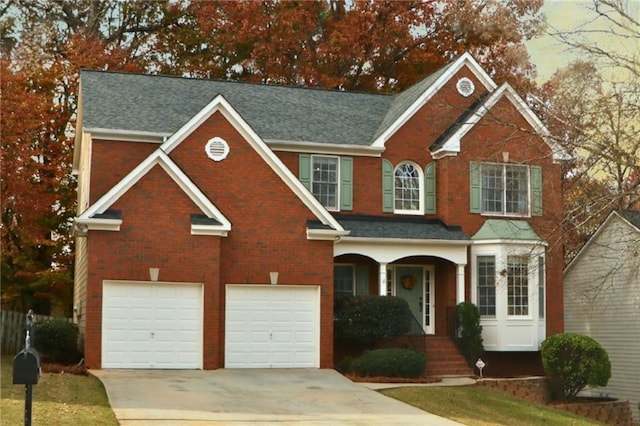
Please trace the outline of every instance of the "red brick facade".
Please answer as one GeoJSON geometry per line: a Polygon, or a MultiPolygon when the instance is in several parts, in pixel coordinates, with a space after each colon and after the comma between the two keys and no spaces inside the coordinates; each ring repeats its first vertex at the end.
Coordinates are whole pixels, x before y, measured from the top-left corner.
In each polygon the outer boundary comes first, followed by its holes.
{"type": "MultiPolygon", "coordinates": [[[[148,281],[149,267],[159,267],[161,281],[202,283],[204,287],[203,369],[224,367],[225,317],[225,284],[269,284],[269,271],[280,271],[279,284],[320,286],[320,368],[333,367],[333,337],[334,263],[367,264],[370,294],[379,294],[379,263],[355,252],[334,258],[334,241],[308,239],[308,222],[318,217],[248,139],[251,132],[222,112],[214,112],[168,152],[169,158],[233,225],[227,236],[191,235],[191,215],[201,213],[200,208],[160,165],[156,165],[108,208],[121,212],[123,222],[119,231],[92,230],[88,233],[86,298],[85,363],[90,368],[101,368],[102,315],[102,287],[105,280],[148,281]],[[204,154],[204,146],[213,136],[225,139],[230,152],[224,161],[213,161],[204,154]]],[[[543,179],[543,215],[524,218],[533,229],[546,243],[546,335],[562,331],[562,249],[559,235],[562,210],[560,165],[555,161],[550,147],[509,99],[503,97],[462,137],[458,154],[434,158],[432,146],[464,112],[490,96],[487,85],[466,66],[443,83],[425,105],[415,111],[384,144],[384,149],[379,156],[349,154],[353,159],[353,208],[339,214],[395,217],[382,211],[382,162],[386,159],[394,165],[409,160],[423,169],[435,161],[437,184],[437,209],[435,214],[422,214],[420,218],[439,219],[445,224],[457,226],[470,238],[482,227],[487,217],[470,211],[470,163],[479,161],[500,163],[507,162],[541,166],[543,179]],[[478,90],[470,97],[461,96],[455,86],[460,77],[469,78],[478,90]]],[[[159,147],[157,143],[127,142],[96,138],[92,140],[90,166],[90,204],[95,203],[159,147]]],[[[455,263],[437,255],[437,251],[395,259],[397,265],[432,265],[438,286],[435,296],[435,335],[449,334],[448,311],[457,303],[456,280],[459,273],[455,263]]],[[[275,151],[279,159],[294,175],[298,175],[299,152],[275,151]]],[[[464,269],[464,300],[472,299],[472,271],[468,260],[464,269]]]]}

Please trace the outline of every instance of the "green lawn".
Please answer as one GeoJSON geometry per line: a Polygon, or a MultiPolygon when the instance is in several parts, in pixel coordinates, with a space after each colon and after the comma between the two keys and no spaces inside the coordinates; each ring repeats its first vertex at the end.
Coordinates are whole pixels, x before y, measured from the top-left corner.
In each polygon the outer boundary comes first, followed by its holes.
{"type": "Polygon", "coordinates": [[[600,425],[600,423],[542,405],[529,402],[519,398],[508,395],[500,391],[476,386],[458,386],[456,387],[412,387],[388,389],[380,391],[384,394],[424,410],[467,425],[480,425],[484,426],[493,425],[556,425],[560,426],[575,425],[600,425]]]}
{"type": "MultiPolygon", "coordinates": [[[[94,377],[65,374],[44,373],[40,378],[38,384],[33,385],[32,425],[118,425],[117,421],[108,401],[105,391],[100,381],[94,377]]],[[[3,355],[1,360],[0,395],[0,425],[19,425],[24,423],[25,385],[12,385],[13,356],[3,355]]]]}

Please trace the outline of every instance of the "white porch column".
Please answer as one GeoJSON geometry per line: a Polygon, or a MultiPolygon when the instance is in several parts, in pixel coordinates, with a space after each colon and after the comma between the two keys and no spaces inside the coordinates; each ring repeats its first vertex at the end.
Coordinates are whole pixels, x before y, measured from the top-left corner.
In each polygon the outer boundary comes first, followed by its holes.
{"type": "Polygon", "coordinates": [[[388,291],[387,286],[387,263],[380,263],[379,266],[379,295],[384,296],[386,296],[388,291]]]}
{"type": "Polygon", "coordinates": [[[456,303],[460,303],[465,301],[465,275],[464,271],[465,265],[463,264],[457,264],[456,287],[456,303]]]}

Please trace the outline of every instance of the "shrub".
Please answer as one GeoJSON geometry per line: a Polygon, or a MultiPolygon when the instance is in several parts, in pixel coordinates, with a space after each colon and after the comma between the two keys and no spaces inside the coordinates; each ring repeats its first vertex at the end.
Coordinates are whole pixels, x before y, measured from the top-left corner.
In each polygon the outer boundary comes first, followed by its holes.
{"type": "Polygon", "coordinates": [[[555,397],[560,396],[567,400],[571,400],[582,390],[587,386],[606,386],[611,375],[611,365],[606,351],[597,341],[590,337],[576,334],[565,333],[551,336],[542,343],[541,352],[543,367],[549,379],[552,391],[555,397]]]}
{"type": "Polygon", "coordinates": [[[354,339],[371,347],[377,341],[384,338],[401,335],[409,331],[413,318],[407,302],[397,297],[387,296],[354,296],[337,299],[334,312],[335,318],[334,331],[337,339],[354,339]]]}
{"type": "Polygon", "coordinates": [[[480,315],[477,306],[469,302],[461,302],[456,307],[456,315],[458,334],[456,341],[458,347],[470,366],[475,365],[477,359],[484,355],[484,351],[482,335],[482,328],[480,324],[480,315]]]}
{"type": "Polygon", "coordinates": [[[54,319],[36,322],[34,326],[34,334],[33,347],[37,349],[43,361],[58,363],[70,363],[77,362],[79,355],[77,348],[78,328],[76,324],[59,319],[54,319]]]}
{"type": "Polygon", "coordinates": [[[358,358],[352,361],[351,366],[352,371],[359,376],[411,377],[418,377],[422,376],[425,370],[426,362],[426,356],[424,353],[408,349],[403,349],[387,348],[368,351],[358,358]]]}

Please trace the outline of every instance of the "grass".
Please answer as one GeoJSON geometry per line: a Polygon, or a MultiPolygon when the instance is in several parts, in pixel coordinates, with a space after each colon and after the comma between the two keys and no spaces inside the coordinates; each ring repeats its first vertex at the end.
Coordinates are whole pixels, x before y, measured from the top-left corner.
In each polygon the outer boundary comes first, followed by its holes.
{"type": "MultiPolygon", "coordinates": [[[[61,373],[43,373],[39,380],[38,384],[32,386],[33,391],[32,414],[32,424],[37,425],[73,426],[78,425],[117,425],[118,423],[108,401],[104,388],[99,380],[91,376],[83,376],[61,373]]],[[[25,385],[13,385],[13,356],[3,355],[0,364],[0,425],[19,425],[24,423],[25,385]]]]}
{"type": "Polygon", "coordinates": [[[575,425],[602,425],[600,423],[559,410],[511,396],[497,390],[475,386],[457,386],[455,387],[411,387],[387,389],[380,391],[386,395],[440,416],[471,426],[508,425],[556,425],[560,426],[575,425]]]}

